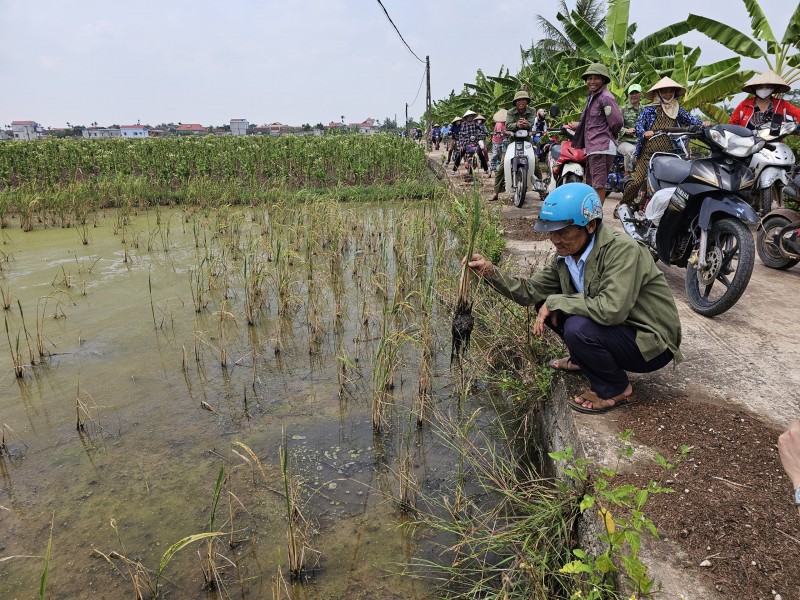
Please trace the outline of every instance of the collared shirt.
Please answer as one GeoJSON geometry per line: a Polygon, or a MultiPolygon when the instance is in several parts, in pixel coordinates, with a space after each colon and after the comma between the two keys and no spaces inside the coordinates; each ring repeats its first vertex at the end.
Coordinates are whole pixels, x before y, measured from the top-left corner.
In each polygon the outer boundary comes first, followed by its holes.
{"type": "Polygon", "coordinates": [[[459,146],[463,147],[467,145],[471,136],[476,136],[476,141],[485,140],[486,132],[486,127],[473,121],[471,122],[464,122],[462,125],[458,140],[459,146]]]}
{"type": "Polygon", "coordinates": [[[602,154],[616,153],[615,141],[623,123],[622,113],[614,96],[603,86],[600,90],[588,96],[587,101],[572,142],[573,147],[585,150],[587,154],[597,153],[602,154]]]}
{"type": "Polygon", "coordinates": [[[594,246],[596,236],[593,234],[590,242],[578,260],[576,262],[573,256],[558,256],[557,260],[564,260],[569,271],[572,282],[578,292],[584,293],[584,276],[586,260],[594,246]]]}

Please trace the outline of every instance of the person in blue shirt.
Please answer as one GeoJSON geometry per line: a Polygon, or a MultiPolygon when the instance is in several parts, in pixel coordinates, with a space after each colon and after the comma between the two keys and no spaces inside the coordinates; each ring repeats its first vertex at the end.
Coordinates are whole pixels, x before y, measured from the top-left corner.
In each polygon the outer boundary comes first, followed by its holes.
{"type": "Polygon", "coordinates": [[[456,117],[451,121],[450,131],[451,139],[449,144],[447,158],[445,164],[446,165],[450,163],[452,158],[453,153],[456,148],[461,129],[461,117],[456,117]]]}

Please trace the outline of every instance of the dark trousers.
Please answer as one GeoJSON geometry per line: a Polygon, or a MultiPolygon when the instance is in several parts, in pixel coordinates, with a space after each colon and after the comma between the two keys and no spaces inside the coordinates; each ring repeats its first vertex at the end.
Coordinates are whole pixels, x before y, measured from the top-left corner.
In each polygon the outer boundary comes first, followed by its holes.
{"type": "Polygon", "coordinates": [[[570,358],[573,363],[579,365],[589,380],[592,390],[601,399],[613,398],[623,393],[629,384],[629,380],[626,371],[641,373],[653,372],[667,365],[673,358],[672,352],[668,349],[649,361],[643,357],[635,342],[636,333],[633,328],[623,325],[607,326],[601,325],[583,316],[557,314],[557,325],[553,327],[549,318],[545,321],[564,341],[570,353],[570,358]]]}

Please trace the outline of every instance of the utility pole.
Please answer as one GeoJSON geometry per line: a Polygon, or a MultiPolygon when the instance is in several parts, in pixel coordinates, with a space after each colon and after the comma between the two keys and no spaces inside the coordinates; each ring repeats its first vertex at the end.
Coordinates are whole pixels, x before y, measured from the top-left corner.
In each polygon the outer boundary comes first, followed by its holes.
{"type": "Polygon", "coordinates": [[[406,103],[405,106],[405,128],[406,138],[408,135],[408,103],[406,103]]]}
{"type": "Polygon", "coordinates": [[[430,61],[429,56],[426,56],[426,86],[427,90],[426,99],[426,129],[427,151],[429,152],[432,150],[431,141],[432,121],[431,123],[432,114],[431,97],[430,74],[430,61]]]}

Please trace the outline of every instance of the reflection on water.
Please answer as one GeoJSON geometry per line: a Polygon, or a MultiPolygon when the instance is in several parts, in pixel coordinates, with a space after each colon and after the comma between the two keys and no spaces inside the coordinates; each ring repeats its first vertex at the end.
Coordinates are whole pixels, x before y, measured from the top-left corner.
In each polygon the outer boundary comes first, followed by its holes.
{"type": "Polygon", "coordinates": [[[0,411],[6,449],[0,460],[0,517],[3,529],[0,556],[39,556],[0,562],[0,598],[34,597],[53,520],[49,597],[133,597],[129,570],[114,552],[155,571],[163,554],[178,539],[208,530],[219,467],[226,467],[213,527],[225,534],[212,545],[224,590],[203,590],[204,541],[176,553],[160,580],[172,598],[271,597],[278,573],[287,578],[286,509],[278,453],[282,428],[286,429],[290,471],[302,484],[303,513],[312,526],[311,546],[321,554],[308,586],[289,586],[293,598],[423,598],[431,591],[415,579],[398,576],[399,564],[432,551],[425,539],[400,526],[398,454],[409,448],[415,477],[422,487],[446,489],[452,482],[453,460],[426,427],[410,434],[424,348],[432,349],[432,393],[425,411],[451,406],[447,360],[445,316],[431,292],[452,253],[441,216],[433,205],[346,206],[322,203],[269,210],[152,211],[136,215],[110,212],[101,215],[84,246],[76,229],[3,230],[0,290],[11,306],[5,313],[8,333],[0,359],[0,411]],[[380,434],[373,431],[375,396],[380,399],[380,434]],[[14,377],[15,361],[24,377],[14,377]]]}

